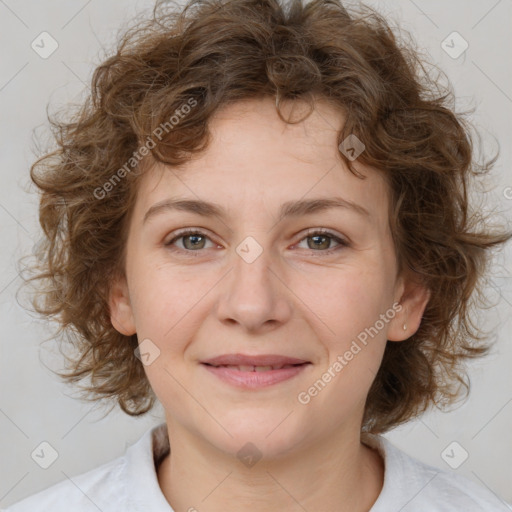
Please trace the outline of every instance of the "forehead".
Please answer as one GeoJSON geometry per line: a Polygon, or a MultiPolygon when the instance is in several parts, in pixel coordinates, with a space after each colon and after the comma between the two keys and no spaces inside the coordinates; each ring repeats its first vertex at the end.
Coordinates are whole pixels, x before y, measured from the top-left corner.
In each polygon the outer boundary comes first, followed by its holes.
{"type": "MultiPolygon", "coordinates": [[[[212,202],[223,205],[225,211],[234,215],[246,214],[251,217],[262,211],[282,209],[283,203],[303,199],[336,196],[359,205],[369,212],[374,221],[387,217],[388,189],[384,175],[377,170],[354,163],[354,167],[367,178],[360,179],[349,171],[339,154],[337,138],[344,121],[342,112],[321,101],[315,102],[315,107],[306,119],[295,124],[286,124],[277,114],[274,100],[267,97],[235,103],[220,109],[209,122],[211,140],[207,149],[179,167],[156,164],[146,171],[139,184],[136,215],[142,218],[151,206],[171,197],[177,197],[212,202]]],[[[299,116],[309,110],[304,104],[296,101],[283,107],[283,115],[299,116]]]]}

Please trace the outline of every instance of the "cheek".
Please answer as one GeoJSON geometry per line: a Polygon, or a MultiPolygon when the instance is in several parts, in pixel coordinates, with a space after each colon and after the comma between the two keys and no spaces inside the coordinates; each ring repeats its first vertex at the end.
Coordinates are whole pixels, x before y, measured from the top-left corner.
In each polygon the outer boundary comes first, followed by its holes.
{"type": "Polygon", "coordinates": [[[181,272],[169,265],[160,265],[151,263],[139,266],[133,274],[133,298],[132,303],[134,310],[138,332],[142,335],[156,338],[159,343],[166,344],[169,339],[173,339],[174,331],[180,330],[194,314],[195,309],[209,288],[213,287],[214,279],[210,285],[208,280],[198,276],[181,272]]]}
{"type": "Polygon", "coordinates": [[[204,279],[197,278],[188,278],[169,266],[164,267],[146,265],[152,270],[141,272],[134,288],[136,324],[139,341],[149,339],[156,347],[157,356],[151,364],[144,366],[144,370],[152,388],[166,409],[187,410],[187,398],[180,383],[187,382],[187,372],[183,363],[188,345],[193,341],[197,328],[197,316],[203,314],[204,300],[200,301],[207,291],[204,279]]]}
{"type": "Polygon", "coordinates": [[[387,281],[385,269],[380,268],[376,265],[369,265],[365,268],[349,267],[326,269],[324,277],[317,275],[314,279],[297,282],[294,287],[298,295],[312,312],[317,326],[334,345],[339,344],[344,345],[366,328],[372,326],[391,305],[390,285],[387,281]]]}

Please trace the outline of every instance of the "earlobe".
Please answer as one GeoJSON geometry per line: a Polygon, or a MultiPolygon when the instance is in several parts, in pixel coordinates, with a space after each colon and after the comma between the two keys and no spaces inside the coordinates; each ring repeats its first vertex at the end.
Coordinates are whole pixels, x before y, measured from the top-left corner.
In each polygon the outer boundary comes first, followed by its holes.
{"type": "Polygon", "coordinates": [[[390,324],[387,337],[389,341],[403,341],[409,338],[416,333],[421,323],[422,316],[430,298],[431,292],[425,285],[416,280],[409,278],[406,282],[399,302],[402,307],[397,313],[390,324]]]}
{"type": "Polygon", "coordinates": [[[136,333],[134,317],[130,300],[127,282],[124,276],[115,279],[111,286],[109,296],[109,303],[111,323],[116,330],[122,334],[130,336],[136,333]]]}

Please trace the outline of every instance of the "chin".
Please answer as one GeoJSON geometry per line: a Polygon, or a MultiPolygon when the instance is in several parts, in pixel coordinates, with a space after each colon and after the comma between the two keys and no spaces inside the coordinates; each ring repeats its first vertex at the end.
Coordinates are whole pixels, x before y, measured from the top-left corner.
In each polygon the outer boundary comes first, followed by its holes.
{"type": "Polygon", "coordinates": [[[219,449],[239,459],[245,456],[266,459],[278,459],[302,443],[306,434],[305,429],[294,425],[290,418],[286,418],[289,412],[264,416],[256,411],[252,414],[248,411],[237,416],[235,415],[222,423],[224,427],[232,436],[227,435],[223,429],[217,429],[214,436],[209,441],[219,449]]]}

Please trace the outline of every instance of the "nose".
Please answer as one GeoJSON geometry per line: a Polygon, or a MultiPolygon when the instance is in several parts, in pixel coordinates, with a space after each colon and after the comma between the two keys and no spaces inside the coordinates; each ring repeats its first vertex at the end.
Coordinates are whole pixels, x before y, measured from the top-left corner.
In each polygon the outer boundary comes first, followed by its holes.
{"type": "Polygon", "coordinates": [[[292,315],[291,294],[285,283],[284,271],[274,257],[270,249],[266,249],[249,238],[247,245],[241,244],[233,255],[233,267],[224,280],[219,295],[216,311],[219,321],[228,324],[236,325],[241,329],[253,333],[264,332],[274,329],[288,321],[292,315]]]}

